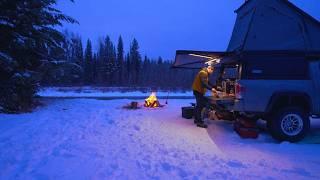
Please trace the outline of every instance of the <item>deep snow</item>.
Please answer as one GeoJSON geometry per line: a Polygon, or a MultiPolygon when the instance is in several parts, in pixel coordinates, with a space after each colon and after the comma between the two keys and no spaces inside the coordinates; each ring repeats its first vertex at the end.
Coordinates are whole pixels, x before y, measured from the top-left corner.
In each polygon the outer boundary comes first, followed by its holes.
{"type": "Polygon", "coordinates": [[[33,113],[16,115],[10,115],[0,114],[0,179],[258,179],[320,179],[320,145],[312,143],[319,142],[320,124],[319,120],[314,120],[312,132],[310,137],[298,144],[292,144],[287,142],[279,143],[275,141],[266,133],[262,133],[257,140],[241,139],[232,129],[232,124],[227,121],[210,121],[208,130],[197,128],[192,121],[181,118],[180,106],[186,106],[194,100],[169,100],[169,104],[163,108],[157,109],[147,109],[129,110],[121,108],[131,100],[61,99],[43,99],[44,106],[37,108],[33,113]]]}

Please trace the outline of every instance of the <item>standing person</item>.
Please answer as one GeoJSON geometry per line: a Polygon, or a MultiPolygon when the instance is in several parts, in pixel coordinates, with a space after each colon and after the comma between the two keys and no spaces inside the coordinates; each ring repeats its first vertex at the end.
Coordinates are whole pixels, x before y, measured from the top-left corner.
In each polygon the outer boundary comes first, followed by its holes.
{"type": "Polygon", "coordinates": [[[196,99],[195,118],[194,123],[199,127],[203,128],[207,128],[207,126],[204,122],[201,117],[201,112],[203,108],[207,106],[208,100],[204,97],[206,90],[206,89],[216,92],[216,91],[213,87],[209,81],[209,75],[213,73],[214,72],[214,68],[212,64],[208,63],[210,64],[207,64],[207,67],[203,68],[196,76],[192,85],[193,93],[196,99]]]}

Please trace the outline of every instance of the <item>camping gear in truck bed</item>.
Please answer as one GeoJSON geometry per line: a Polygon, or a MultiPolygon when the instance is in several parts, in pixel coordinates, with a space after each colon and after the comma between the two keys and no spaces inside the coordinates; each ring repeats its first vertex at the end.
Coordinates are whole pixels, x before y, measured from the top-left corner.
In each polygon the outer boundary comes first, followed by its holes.
{"type": "Polygon", "coordinates": [[[206,96],[206,99],[207,98],[209,103],[210,109],[214,111],[214,119],[225,120],[231,120],[231,121],[235,119],[234,116],[234,114],[227,110],[231,108],[234,102],[234,97],[232,96],[216,97],[218,96],[206,96]]]}
{"type": "Polygon", "coordinates": [[[221,110],[231,110],[234,104],[235,98],[234,96],[230,96],[218,97],[211,96],[206,98],[210,99],[209,100],[209,102],[215,109],[217,108],[221,110]]]}

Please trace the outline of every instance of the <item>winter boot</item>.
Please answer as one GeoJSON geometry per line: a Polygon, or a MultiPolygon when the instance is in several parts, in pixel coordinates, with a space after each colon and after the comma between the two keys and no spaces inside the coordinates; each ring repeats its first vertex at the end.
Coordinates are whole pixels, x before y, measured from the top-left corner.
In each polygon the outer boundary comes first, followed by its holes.
{"type": "Polygon", "coordinates": [[[203,122],[198,122],[197,125],[197,127],[203,128],[207,128],[208,126],[203,122]]]}

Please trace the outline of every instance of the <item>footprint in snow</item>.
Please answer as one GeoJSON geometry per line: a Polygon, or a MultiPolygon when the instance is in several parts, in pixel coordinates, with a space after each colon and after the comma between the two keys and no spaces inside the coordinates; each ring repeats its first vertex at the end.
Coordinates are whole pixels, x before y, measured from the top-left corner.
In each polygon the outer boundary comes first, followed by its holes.
{"type": "Polygon", "coordinates": [[[186,178],[188,176],[188,172],[185,171],[185,170],[181,168],[177,168],[178,173],[181,178],[186,178]]]}
{"type": "Polygon", "coordinates": [[[145,171],[151,170],[151,164],[148,162],[142,162],[136,161],[136,164],[139,168],[144,170],[145,171]]]}
{"type": "Polygon", "coordinates": [[[174,167],[172,166],[168,163],[161,163],[161,166],[163,170],[167,172],[171,171],[174,167]]]}
{"type": "Polygon", "coordinates": [[[110,119],[107,119],[107,123],[111,125],[115,124],[114,120],[110,119]]]}
{"type": "Polygon", "coordinates": [[[135,125],[134,128],[134,130],[139,131],[140,131],[140,127],[139,127],[135,125]]]}
{"type": "Polygon", "coordinates": [[[161,165],[162,169],[166,172],[170,172],[171,171],[176,170],[178,174],[181,178],[186,178],[188,176],[188,172],[183,169],[179,167],[175,167],[175,166],[168,164],[170,163],[164,162],[166,163],[161,163],[161,165]]]}
{"type": "Polygon", "coordinates": [[[213,172],[211,176],[216,178],[219,179],[227,179],[229,175],[225,173],[221,172],[214,172],[214,174],[213,172]]]}
{"type": "Polygon", "coordinates": [[[228,164],[227,165],[231,167],[238,168],[246,168],[246,167],[242,162],[238,161],[230,161],[226,163],[228,164]]]}
{"type": "Polygon", "coordinates": [[[111,169],[116,170],[119,168],[118,164],[111,164],[110,167],[111,169]]]}

